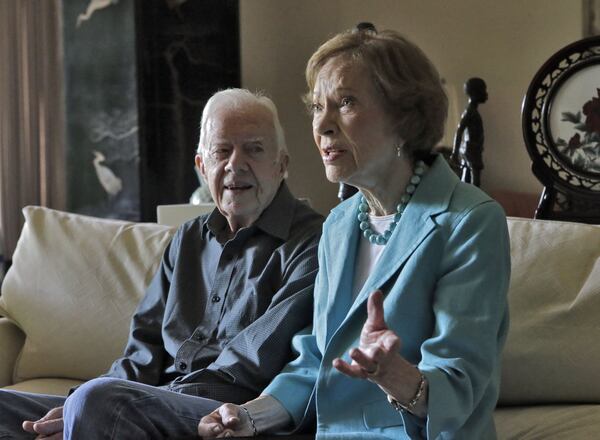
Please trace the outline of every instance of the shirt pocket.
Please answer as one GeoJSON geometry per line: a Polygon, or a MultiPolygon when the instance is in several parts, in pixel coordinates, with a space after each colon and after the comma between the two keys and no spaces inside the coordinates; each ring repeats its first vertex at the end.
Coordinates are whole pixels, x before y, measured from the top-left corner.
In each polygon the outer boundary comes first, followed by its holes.
{"type": "Polygon", "coordinates": [[[403,426],[403,420],[401,414],[393,408],[386,398],[385,400],[379,400],[363,406],[363,420],[366,428],[371,430],[373,429],[403,426]]]}

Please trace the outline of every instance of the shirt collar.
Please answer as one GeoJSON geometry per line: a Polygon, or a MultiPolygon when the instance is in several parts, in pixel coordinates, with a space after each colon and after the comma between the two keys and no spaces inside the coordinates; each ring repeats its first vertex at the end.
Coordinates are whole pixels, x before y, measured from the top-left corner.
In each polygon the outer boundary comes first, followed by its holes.
{"type": "MultiPolygon", "coordinates": [[[[282,240],[286,240],[288,238],[295,208],[297,201],[290,191],[285,181],[283,181],[272,201],[262,213],[256,221],[250,228],[258,228],[264,232],[282,240]]],[[[203,229],[207,229],[214,235],[228,226],[226,219],[216,207],[209,216],[206,217],[203,223],[203,229]]]]}

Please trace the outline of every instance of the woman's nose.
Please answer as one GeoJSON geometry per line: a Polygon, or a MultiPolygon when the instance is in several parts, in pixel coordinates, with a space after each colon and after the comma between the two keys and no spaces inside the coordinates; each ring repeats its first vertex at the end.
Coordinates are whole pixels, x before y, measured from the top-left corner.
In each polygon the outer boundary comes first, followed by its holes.
{"type": "Polygon", "coordinates": [[[236,173],[242,171],[248,171],[248,166],[246,154],[244,153],[243,149],[236,149],[234,148],[230,155],[225,168],[226,171],[234,172],[236,173]]]}
{"type": "Polygon", "coordinates": [[[332,111],[329,107],[326,107],[323,109],[313,117],[313,131],[317,134],[321,136],[329,136],[334,135],[337,131],[337,124],[332,111]]]}

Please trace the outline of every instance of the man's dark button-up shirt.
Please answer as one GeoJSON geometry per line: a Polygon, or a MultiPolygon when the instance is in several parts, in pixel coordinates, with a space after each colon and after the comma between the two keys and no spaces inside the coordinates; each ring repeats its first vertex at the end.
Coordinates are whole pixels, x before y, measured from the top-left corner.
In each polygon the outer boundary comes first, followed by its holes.
{"type": "Polygon", "coordinates": [[[228,402],[241,403],[256,397],[291,358],[290,340],[293,335],[311,323],[313,286],[317,270],[317,249],[323,218],[303,203],[292,197],[284,181],[271,203],[252,226],[238,230],[234,237],[223,243],[216,239],[227,226],[226,220],[217,210],[186,223],[179,228],[164,254],[162,262],[133,318],[128,343],[123,357],[115,361],[107,375],[170,388],[175,391],[228,402]]]}

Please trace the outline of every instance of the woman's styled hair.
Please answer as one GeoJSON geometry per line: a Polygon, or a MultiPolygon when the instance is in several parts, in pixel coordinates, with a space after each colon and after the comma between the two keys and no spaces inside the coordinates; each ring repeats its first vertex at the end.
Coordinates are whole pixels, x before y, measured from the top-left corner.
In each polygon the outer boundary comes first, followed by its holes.
{"type": "Polygon", "coordinates": [[[318,74],[322,67],[331,59],[339,56],[362,63],[371,74],[371,78],[376,88],[380,93],[386,109],[397,122],[396,126],[398,135],[405,141],[404,151],[412,157],[428,154],[442,137],[447,113],[448,101],[437,70],[421,49],[398,33],[389,29],[378,33],[372,25],[360,26],[356,29],[339,33],[321,45],[309,60],[306,69],[306,77],[308,92],[305,98],[307,104],[312,102],[312,96],[318,74]]]}

